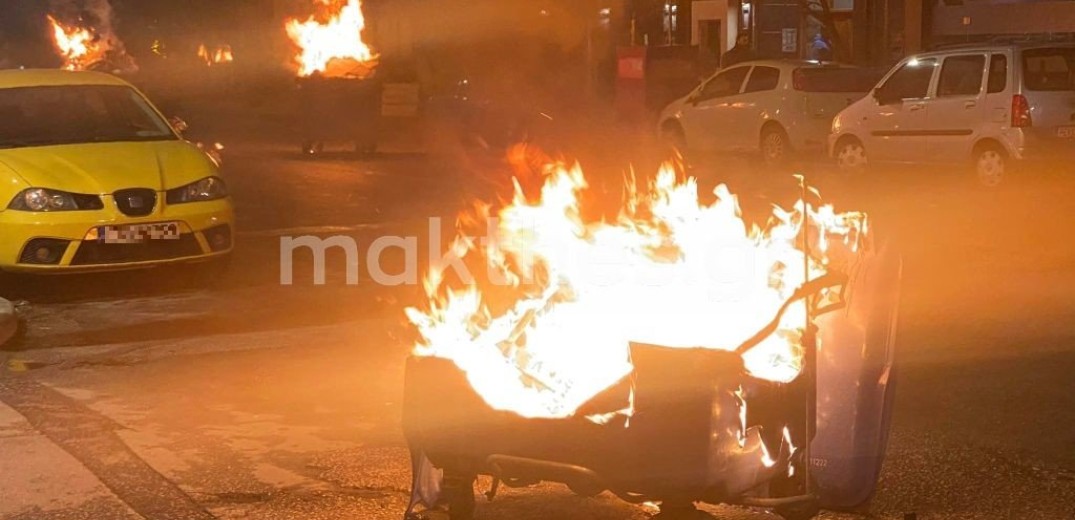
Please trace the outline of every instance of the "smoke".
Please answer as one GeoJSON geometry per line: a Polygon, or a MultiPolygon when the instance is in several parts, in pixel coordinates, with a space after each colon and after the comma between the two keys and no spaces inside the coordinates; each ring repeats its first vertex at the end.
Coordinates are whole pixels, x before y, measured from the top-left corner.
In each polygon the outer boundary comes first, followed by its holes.
{"type": "Polygon", "coordinates": [[[66,24],[92,28],[102,44],[106,45],[110,48],[122,48],[122,43],[115,34],[113,28],[113,10],[108,0],[49,0],[50,11],[55,18],[66,24]]]}

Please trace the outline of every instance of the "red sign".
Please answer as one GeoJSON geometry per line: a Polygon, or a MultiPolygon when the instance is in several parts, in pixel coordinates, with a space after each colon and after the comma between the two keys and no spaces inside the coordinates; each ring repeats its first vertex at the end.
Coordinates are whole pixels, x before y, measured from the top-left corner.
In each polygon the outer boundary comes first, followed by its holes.
{"type": "Polygon", "coordinates": [[[636,79],[640,80],[645,78],[646,47],[622,47],[618,49],[618,68],[618,78],[623,79],[636,79]]]}

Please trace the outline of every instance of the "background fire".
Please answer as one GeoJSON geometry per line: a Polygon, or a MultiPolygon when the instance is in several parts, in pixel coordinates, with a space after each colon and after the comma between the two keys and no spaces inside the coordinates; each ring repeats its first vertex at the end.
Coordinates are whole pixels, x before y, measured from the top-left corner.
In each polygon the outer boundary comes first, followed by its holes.
{"type": "Polygon", "coordinates": [[[305,21],[293,18],[286,21],[287,34],[300,50],[296,57],[297,73],[301,76],[308,76],[318,73],[328,76],[339,76],[362,77],[369,75],[376,64],[376,56],[362,38],[366,23],[359,0],[320,0],[322,6],[322,16],[313,16],[305,21]]]}
{"type": "MultiPolygon", "coordinates": [[[[587,401],[630,374],[629,343],[636,342],[673,347],[733,350],[772,321],[781,305],[806,281],[825,274],[834,252],[833,237],[853,253],[866,232],[864,214],[838,214],[829,206],[815,207],[801,201],[791,210],[774,208],[772,221],[765,229],[748,227],[741,218],[736,198],[722,185],[716,189],[717,200],[709,205],[700,204],[695,179],[677,180],[676,168],[666,164],[646,190],[631,190],[616,222],[585,222],[580,215],[579,194],[588,186],[579,166],[551,164],[539,200],[530,200],[517,184],[514,199],[494,217],[486,210],[476,220],[478,229],[487,224],[495,236],[481,247],[464,233],[453,245],[459,257],[474,254],[488,270],[491,282],[461,289],[446,287],[444,266],[433,265],[426,279],[430,310],[407,309],[407,314],[423,337],[414,353],[451,359],[466,373],[471,384],[492,407],[530,417],[567,418],[587,401]],[[813,245],[810,256],[803,253],[803,223],[807,221],[813,245]],[[507,304],[487,304],[508,289],[507,304]]],[[[805,304],[799,300],[782,316],[777,331],[743,357],[747,370],[756,377],[783,383],[796,379],[802,367],[801,337],[805,323],[805,304]]]]}
{"type": "Polygon", "coordinates": [[[234,55],[230,45],[220,45],[210,48],[204,44],[200,44],[197,51],[198,57],[202,59],[208,67],[218,64],[230,63],[234,61],[234,55]]]}
{"type": "Polygon", "coordinates": [[[56,20],[53,16],[49,15],[48,19],[51,26],[53,40],[64,62],[63,68],[70,70],[83,70],[103,60],[110,47],[108,40],[97,35],[95,31],[89,28],[65,25],[56,20]]]}
{"type": "Polygon", "coordinates": [[[116,22],[112,6],[108,0],[49,0],[46,17],[49,36],[54,52],[61,60],[60,67],[69,70],[94,70],[112,73],[132,73],[139,70],[134,58],[127,51],[123,42],[115,30],[116,22]]]}

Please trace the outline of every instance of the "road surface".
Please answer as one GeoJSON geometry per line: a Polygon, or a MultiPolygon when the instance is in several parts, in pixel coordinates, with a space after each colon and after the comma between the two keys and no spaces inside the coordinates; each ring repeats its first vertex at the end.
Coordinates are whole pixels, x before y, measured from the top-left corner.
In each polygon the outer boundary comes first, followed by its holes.
{"type": "MultiPolygon", "coordinates": [[[[417,287],[382,287],[372,282],[361,259],[358,284],[348,285],[343,257],[330,255],[326,285],[313,285],[311,258],[297,256],[294,285],[280,285],[280,237],[345,235],[365,246],[381,235],[427,236],[428,217],[451,217],[477,197],[489,197],[510,169],[492,153],[427,153],[403,140],[376,157],[360,159],[343,154],[301,158],[282,121],[253,113],[216,129],[226,145],[226,172],[240,217],[233,269],[224,278],[208,281],[182,269],[24,281],[13,298],[25,324],[16,341],[0,353],[0,519],[401,519],[409,496],[409,463],[400,428],[402,365],[415,339],[402,308],[421,302],[417,287]]],[[[869,210],[877,237],[896,244],[905,259],[897,397],[890,451],[869,518],[986,519],[1075,519],[1075,339],[1075,246],[1070,239],[1075,218],[1075,180],[1049,174],[995,191],[978,190],[954,172],[923,172],[909,166],[856,179],[831,175],[823,165],[803,166],[837,209],[869,210]]],[[[479,502],[478,519],[547,520],[646,519],[655,511],[607,496],[579,499],[556,485],[505,491],[492,503],[479,502]]],[[[585,131],[562,152],[582,158],[597,190],[609,190],[630,163],[643,172],[655,166],[656,151],[585,131]]],[[[746,160],[701,161],[694,170],[706,186],[728,179],[749,213],[788,196],[789,172],[763,173],[746,160]]],[[[768,512],[735,508],[709,508],[717,518],[752,520],[776,518],[768,512]]],[[[863,515],[826,513],[823,518],[852,519],[863,515]]],[[[204,115],[190,122],[213,127],[214,120],[204,115]]]]}

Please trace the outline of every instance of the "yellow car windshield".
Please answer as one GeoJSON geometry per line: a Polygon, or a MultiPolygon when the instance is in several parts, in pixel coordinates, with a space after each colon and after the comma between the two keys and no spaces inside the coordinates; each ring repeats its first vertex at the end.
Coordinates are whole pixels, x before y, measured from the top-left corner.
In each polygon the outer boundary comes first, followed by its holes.
{"type": "Polygon", "coordinates": [[[178,139],[169,126],[139,93],[129,87],[106,85],[67,85],[0,89],[0,148],[10,148],[82,143],[170,140],[178,139]]]}

